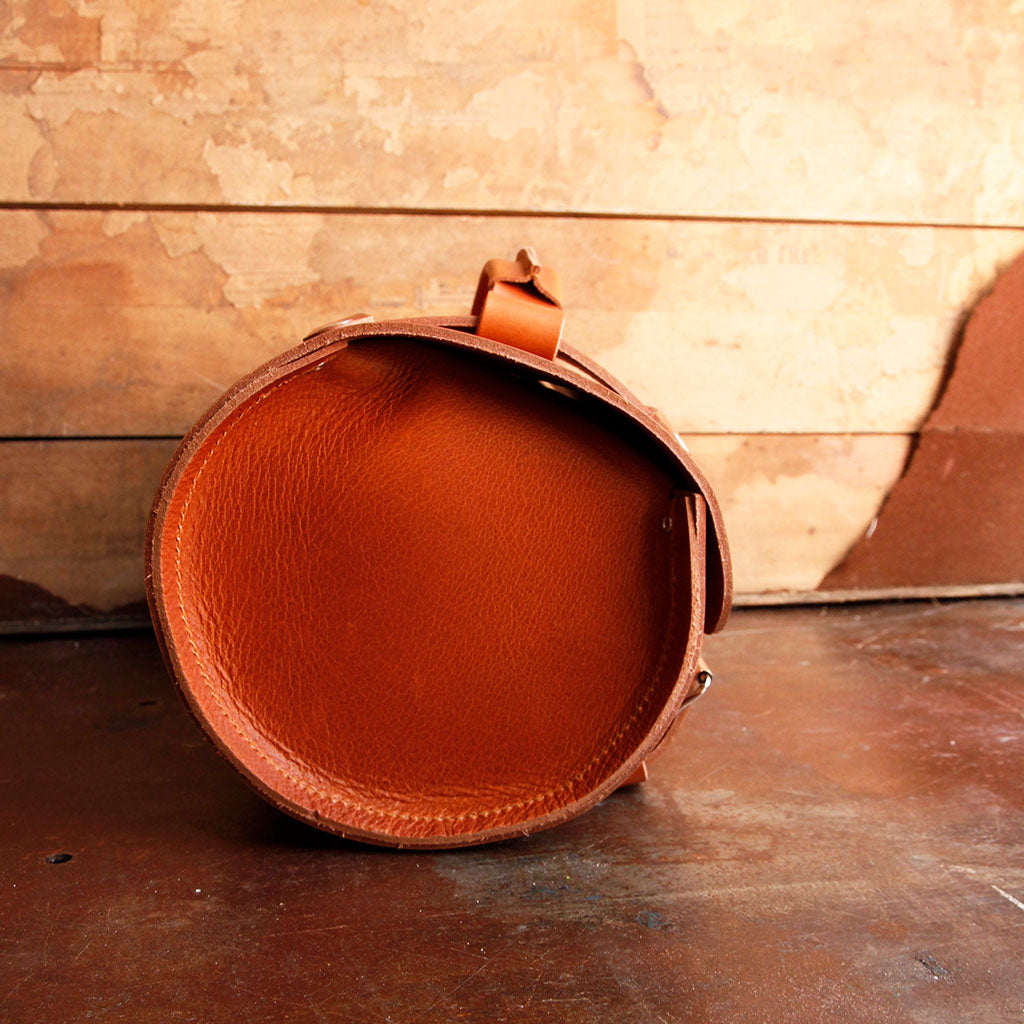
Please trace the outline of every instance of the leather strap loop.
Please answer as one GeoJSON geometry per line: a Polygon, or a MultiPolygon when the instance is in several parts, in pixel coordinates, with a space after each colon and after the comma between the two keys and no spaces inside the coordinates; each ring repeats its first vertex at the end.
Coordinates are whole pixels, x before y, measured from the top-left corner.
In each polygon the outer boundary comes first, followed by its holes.
{"type": "MultiPolygon", "coordinates": [[[[687,656],[699,651],[705,616],[704,568],[706,559],[707,531],[707,505],[701,494],[679,494],[674,507],[681,508],[685,511],[686,542],[689,554],[689,620],[687,642],[687,656]]],[[[706,684],[701,678],[707,667],[703,660],[695,655],[688,666],[684,666],[683,675],[689,681],[681,693],[675,716],[668,729],[650,752],[647,758],[639,763],[633,773],[619,785],[619,789],[647,782],[649,776],[649,761],[668,737],[675,733],[686,713],[686,707],[702,691],[706,684]]],[[[684,523],[673,523],[673,529],[684,529],[684,523]]]]}
{"type": "Polygon", "coordinates": [[[520,250],[515,261],[491,260],[485,265],[479,281],[471,313],[478,316],[477,335],[553,360],[557,356],[564,319],[561,301],[561,281],[554,268],[542,266],[533,250],[526,248],[520,250]]]}

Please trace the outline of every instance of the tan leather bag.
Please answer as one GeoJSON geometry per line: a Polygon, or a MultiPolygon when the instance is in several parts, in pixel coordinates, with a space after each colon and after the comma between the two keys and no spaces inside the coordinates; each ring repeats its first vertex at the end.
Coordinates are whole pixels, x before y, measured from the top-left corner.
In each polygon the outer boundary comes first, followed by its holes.
{"type": "Polygon", "coordinates": [[[698,661],[703,634],[721,627],[730,605],[730,568],[721,517],[710,488],[676,434],[597,364],[560,342],[562,315],[558,277],[525,249],[514,262],[487,263],[471,317],[377,322],[366,316],[328,326],[249,375],[223,395],[185,438],[171,461],[153,506],[147,543],[148,597],[165,658],[190,710],[218,749],[262,795],[295,817],[341,835],[385,845],[454,848],[548,828],[586,810],[620,786],[646,777],[645,760],[710,676],[698,661]]]}

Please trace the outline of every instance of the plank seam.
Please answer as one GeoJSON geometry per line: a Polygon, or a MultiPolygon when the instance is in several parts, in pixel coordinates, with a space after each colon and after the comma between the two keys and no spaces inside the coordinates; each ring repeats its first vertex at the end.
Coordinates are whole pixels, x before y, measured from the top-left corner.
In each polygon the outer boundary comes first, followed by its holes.
{"type": "Polygon", "coordinates": [[[457,217],[487,219],[507,218],[666,222],[671,223],[707,223],[838,227],[915,228],[1000,231],[1023,231],[1024,224],[947,221],[904,221],[861,219],[800,218],[746,215],[680,214],[620,211],[483,209],[448,207],[391,207],[283,204],[267,205],[251,204],[25,201],[0,201],[0,211],[75,212],[206,213],[357,215],[423,217],[457,217]]]}

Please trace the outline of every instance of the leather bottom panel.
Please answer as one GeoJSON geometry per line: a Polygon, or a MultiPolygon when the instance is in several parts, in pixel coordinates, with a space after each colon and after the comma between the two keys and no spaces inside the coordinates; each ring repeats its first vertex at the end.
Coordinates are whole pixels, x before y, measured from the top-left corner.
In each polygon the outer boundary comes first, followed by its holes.
{"type": "Polygon", "coordinates": [[[167,625],[186,699],[223,751],[264,791],[292,810],[338,831],[414,838],[519,828],[577,802],[623,765],[660,715],[679,675],[690,612],[687,530],[672,518],[675,480],[582,402],[531,380],[517,378],[464,353],[402,339],[375,339],[348,346],[261,389],[212,429],[177,481],[163,523],[159,556],[167,625]]]}

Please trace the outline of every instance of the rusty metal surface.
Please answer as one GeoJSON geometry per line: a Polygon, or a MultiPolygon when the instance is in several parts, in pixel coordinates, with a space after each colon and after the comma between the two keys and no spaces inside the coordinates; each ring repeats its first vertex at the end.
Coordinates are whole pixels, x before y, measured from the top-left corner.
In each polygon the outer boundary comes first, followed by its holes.
{"type": "Polygon", "coordinates": [[[0,1019],[20,1022],[83,1021],[752,1021],[992,1022],[1024,1020],[1024,601],[998,601],[739,612],[710,649],[717,682],[651,770],[651,780],[560,829],[489,848],[433,854],[384,851],[341,842],[301,826],[262,804],[205,743],[173,694],[151,636],[142,633],[0,642],[0,871],[0,1019]]]}

